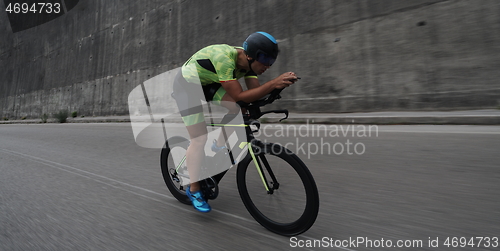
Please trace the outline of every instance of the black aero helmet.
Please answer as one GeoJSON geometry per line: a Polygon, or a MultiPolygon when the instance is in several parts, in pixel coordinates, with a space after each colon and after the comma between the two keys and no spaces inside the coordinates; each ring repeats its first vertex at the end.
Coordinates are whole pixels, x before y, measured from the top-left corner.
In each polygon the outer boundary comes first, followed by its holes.
{"type": "Polygon", "coordinates": [[[272,65],[276,59],[279,51],[277,42],[275,38],[269,34],[265,32],[255,32],[247,37],[243,44],[243,47],[247,55],[267,66],[272,65]]]}

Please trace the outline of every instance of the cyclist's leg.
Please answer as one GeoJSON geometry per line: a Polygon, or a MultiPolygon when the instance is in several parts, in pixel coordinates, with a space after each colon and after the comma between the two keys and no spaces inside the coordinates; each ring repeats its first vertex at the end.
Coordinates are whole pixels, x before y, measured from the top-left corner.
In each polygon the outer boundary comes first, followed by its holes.
{"type": "Polygon", "coordinates": [[[204,120],[203,122],[192,125],[186,126],[190,137],[190,144],[186,152],[186,163],[190,178],[192,182],[190,186],[190,191],[193,192],[200,190],[200,186],[198,182],[199,178],[199,173],[201,165],[202,165],[204,156],[205,156],[204,149],[207,139],[207,130],[206,125],[204,120]]]}
{"type": "Polygon", "coordinates": [[[179,71],[174,84],[174,97],[179,108],[180,113],[188,131],[191,143],[186,151],[186,162],[191,184],[186,192],[186,194],[191,201],[195,209],[201,212],[210,212],[211,208],[206,201],[200,189],[199,181],[200,177],[200,168],[205,156],[204,148],[207,138],[207,130],[203,114],[203,108],[201,102],[204,97],[201,86],[189,83],[182,77],[182,73],[179,71]]]}
{"type": "MultiPolygon", "coordinates": [[[[219,104],[227,109],[228,109],[228,114],[238,115],[241,111],[240,107],[237,105],[235,100],[227,93],[226,93],[225,89],[221,86],[217,91],[214,96],[213,99],[214,103],[219,104]]],[[[217,140],[217,147],[221,147],[225,145],[226,140],[223,132],[222,131],[217,140]]],[[[235,129],[234,127],[229,127],[225,129],[227,138],[228,137],[233,133],[235,129]]]]}
{"type": "Polygon", "coordinates": [[[202,91],[195,88],[201,88],[201,86],[193,86],[196,84],[189,83],[183,78],[180,72],[179,72],[174,85],[174,95],[176,102],[190,138],[190,144],[186,152],[186,163],[191,182],[190,189],[193,192],[199,191],[200,187],[198,182],[200,169],[203,159],[205,155],[204,150],[204,146],[207,140],[207,130],[202,109],[201,99],[204,99],[202,91]]]}

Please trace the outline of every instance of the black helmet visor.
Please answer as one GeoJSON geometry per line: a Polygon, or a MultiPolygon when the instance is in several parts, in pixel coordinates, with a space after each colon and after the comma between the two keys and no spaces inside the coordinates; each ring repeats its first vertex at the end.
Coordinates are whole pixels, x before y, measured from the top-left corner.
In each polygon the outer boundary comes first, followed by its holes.
{"type": "Polygon", "coordinates": [[[276,60],[276,58],[271,57],[266,54],[262,52],[258,52],[257,55],[256,61],[257,61],[261,63],[266,66],[271,66],[276,60]]]}

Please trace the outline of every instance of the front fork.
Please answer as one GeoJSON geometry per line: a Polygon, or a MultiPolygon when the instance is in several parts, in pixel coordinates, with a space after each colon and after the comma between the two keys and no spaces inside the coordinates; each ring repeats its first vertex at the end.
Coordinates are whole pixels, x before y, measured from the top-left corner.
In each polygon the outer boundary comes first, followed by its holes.
{"type": "Polygon", "coordinates": [[[268,194],[273,194],[275,190],[279,189],[279,183],[276,178],[264,153],[264,149],[266,146],[261,142],[255,140],[251,142],[243,142],[240,144],[240,148],[247,147],[251,158],[255,165],[264,186],[268,194]],[[264,171],[264,167],[272,181],[269,183],[267,179],[266,174],[264,171]]]}

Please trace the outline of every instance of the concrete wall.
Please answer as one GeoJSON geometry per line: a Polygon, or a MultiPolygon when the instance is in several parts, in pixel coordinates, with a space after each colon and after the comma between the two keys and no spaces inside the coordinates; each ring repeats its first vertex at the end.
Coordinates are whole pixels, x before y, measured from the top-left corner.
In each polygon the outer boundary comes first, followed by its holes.
{"type": "Polygon", "coordinates": [[[162,0],[148,1],[82,0],[72,9],[62,16],[33,28],[14,33],[5,12],[0,13],[0,117],[14,118],[27,117],[37,118],[44,113],[50,114],[65,109],[87,116],[114,115],[128,114],[127,97],[131,90],[153,76],[180,66],[192,53],[204,46],[215,43],[241,44],[248,34],[260,30],[273,34],[279,41],[281,52],[277,62],[261,79],[268,80],[285,71],[294,71],[303,79],[283,93],[283,100],[275,105],[299,112],[347,112],[393,110],[436,110],[490,108],[500,105],[500,0],[410,0],[321,0],[302,1],[254,0],[242,1],[162,0]]]}

